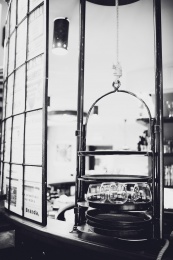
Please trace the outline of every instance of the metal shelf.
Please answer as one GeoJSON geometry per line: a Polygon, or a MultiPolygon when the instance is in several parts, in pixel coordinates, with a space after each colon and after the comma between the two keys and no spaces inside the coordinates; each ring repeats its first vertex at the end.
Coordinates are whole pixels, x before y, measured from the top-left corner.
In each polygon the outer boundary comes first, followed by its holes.
{"type": "Polygon", "coordinates": [[[81,176],[80,180],[89,181],[97,181],[101,182],[106,181],[111,181],[128,182],[151,182],[152,178],[150,176],[136,175],[122,175],[104,174],[92,174],[88,175],[85,175],[81,176]]]}
{"type": "Polygon", "coordinates": [[[164,157],[173,157],[173,153],[164,153],[164,155],[163,153],[164,157]]]}
{"type": "MultiPolygon", "coordinates": [[[[149,123],[149,118],[139,118],[137,119],[136,120],[136,121],[144,125],[150,124],[149,123]]],[[[173,117],[163,117],[163,123],[173,123],[173,117]]]]}
{"type": "Polygon", "coordinates": [[[114,150],[107,151],[101,150],[99,151],[78,151],[78,156],[88,156],[105,155],[140,155],[149,156],[153,155],[153,152],[151,151],[134,151],[128,150],[112,151],[114,150]]]}

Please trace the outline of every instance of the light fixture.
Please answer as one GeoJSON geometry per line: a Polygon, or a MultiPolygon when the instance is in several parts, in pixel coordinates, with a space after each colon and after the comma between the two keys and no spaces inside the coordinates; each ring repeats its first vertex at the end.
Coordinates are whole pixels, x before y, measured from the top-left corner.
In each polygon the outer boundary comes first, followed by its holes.
{"type": "Polygon", "coordinates": [[[65,55],[68,51],[68,37],[69,25],[69,21],[66,16],[65,18],[61,17],[59,17],[61,18],[56,18],[54,21],[53,41],[52,50],[53,54],[60,55],[65,55]]]}

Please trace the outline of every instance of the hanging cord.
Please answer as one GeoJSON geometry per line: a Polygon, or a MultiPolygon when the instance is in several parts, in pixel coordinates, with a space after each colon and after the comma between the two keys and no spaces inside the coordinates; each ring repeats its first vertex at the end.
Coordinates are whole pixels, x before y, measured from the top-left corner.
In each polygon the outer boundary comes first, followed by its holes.
{"type": "Polygon", "coordinates": [[[117,44],[116,57],[117,65],[119,62],[119,0],[116,0],[116,4],[115,2],[116,6],[116,25],[117,25],[116,29],[117,35],[116,34],[117,44]]]}
{"type": "Polygon", "coordinates": [[[121,84],[119,79],[122,75],[122,70],[119,60],[119,0],[115,0],[116,10],[116,41],[117,45],[116,52],[116,64],[117,65],[113,64],[113,74],[115,78],[115,79],[112,85],[115,88],[113,89],[117,89],[119,88],[121,84]]]}
{"type": "Polygon", "coordinates": [[[162,258],[162,257],[167,249],[169,245],[169,240],[167,239],[166,238],[165,242],[164,246],[163,246],[158,255],[156,260],[161,260],[162,258]]]}

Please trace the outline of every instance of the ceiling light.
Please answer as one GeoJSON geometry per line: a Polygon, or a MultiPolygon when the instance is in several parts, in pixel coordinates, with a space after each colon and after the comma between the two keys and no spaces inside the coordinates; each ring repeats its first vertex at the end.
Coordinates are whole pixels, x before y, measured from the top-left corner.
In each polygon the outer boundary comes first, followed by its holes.
{"type": "Polygon", "coordinates": [[[68,50],[68,38],[69,24],[69,20],[66,18],[59,17],[61,18],[56,18],[54,21],[53,41],[52,50],[53,54],[59,55],[63,55],[67,54],[68,50]]]}

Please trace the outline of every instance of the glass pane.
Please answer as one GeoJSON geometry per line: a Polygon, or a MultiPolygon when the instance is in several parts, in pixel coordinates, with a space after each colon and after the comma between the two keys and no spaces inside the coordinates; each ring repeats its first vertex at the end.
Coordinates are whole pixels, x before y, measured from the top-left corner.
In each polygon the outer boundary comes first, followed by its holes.
{"type": "Polygon", "coordinates": [[[25,65],[21,67],[16,71],[15,81],[14,96],[14,103],[13,114],[17,114],[18,113],[24,112],[25,106],[25,65]]]}
{"type": "Polygon", "coordinates": [[[14,76],[14,74],[13,74],[8,78],[7,87],[7,99],[6,103],[7,101],[6,106],[6,117],[8,117],[12,115],[12,106],[13,92],[14,76]]]}
{"type": "Polygon", "coordinates": [[[43,107],[43,63],[44,65],[43,61],[44,57],[45,56],[41,55],[28,62],[27,71],[27,95],[26,108],[27,110],[31,110],[41,108],[43,107]]]}
{"type": "Polygon", "coordinates": [[[30,0],[29,3],[29,11],[33,10],[33,9],[41,3],[44,1],[42,0],[30,0]]]}
{"type": "Polygon", "coordinates": [[[28,49],[28,59],[30,59],[44,52],[44,44],[43,35],[44,29],[43,31],[44,24],[43,13],[44,9],[42,5],[41,7],[40,7],[30,14],[29,19],[29,30],[28,49]]]}
{"type": "Polygon", "coordinates": [[[15,28],[16,24],[16,0],[12,0],[11,5],[11,10],[10,25],[10,35],[11,33],[15,28]]]}
{"type": "Polygon", "coordinates": [[[8,208],[9,191],[9,177],[10,173],[9,175],[10,169],[10,165],[6,163],[4,163],[4,181],[3,185],[4,189],[4,193],[7,194],[7,197],[5,201],[5,207],[8,208]]]}
{"type": "Polygon", "coordinates": [[[27,22],[25,19],[19,26],[17,30],[17,39],[16,56],[16,67],[20,66],[22,64],[26,61],[26,45],[27,29],[27,22]]]}
{"type": "Polygon", "coordinates": [[[2,110],[2,119],[6,118],[5,117],[6,111],[6,83],[4,83],[3,93],[3,97],[2,110]]]}
{"type": "Polygon", "coordinates": [[[9,61],[8,68],[8,75],[12,73],[14,69],[15,52],[15,31],[11,36],[9,44],[9,59],[8,63],[9,61]]]}
{"type": "Polygon", "coordinates": [[[11,128],[12,122],[11,118],[7,119],[6,121],[5,130],[6,128],[5,136],[4,151],[5,155],[4,153],[4,161],[6,162],[10,162],[10,157],[11,141],[11,128]]]}
{"type": "Polygon", "coordinates": [[[17,163],[23,164],[23,151],[24,133],[24,114],[17,116],[14,117],[13,124],[12,142],[12,162],[17,163]]]}
{"type": "Polygon", "coordinates": [[[28,164],[42,165],[42,121],[42,111],[34,111],[36,112],[31,112],[27,114],[26,119],[26,123],[25,142],[25,163],[28,164]]]}
{"type": "Polygon", "coordinates": [[[12,165],[11,168],[11,180],[10,203],[10,209],[11,211],[16,213],[20,215],[22,215],[22,185],[23,187],[22,181],[23,171],[23,167],[19,165],[12,165]]]}
{"type": "Polygon", "coordinates": [[[26,16],[27,12],[27,4],[28,0],[18,0],[18,23],[26,16]]]}

